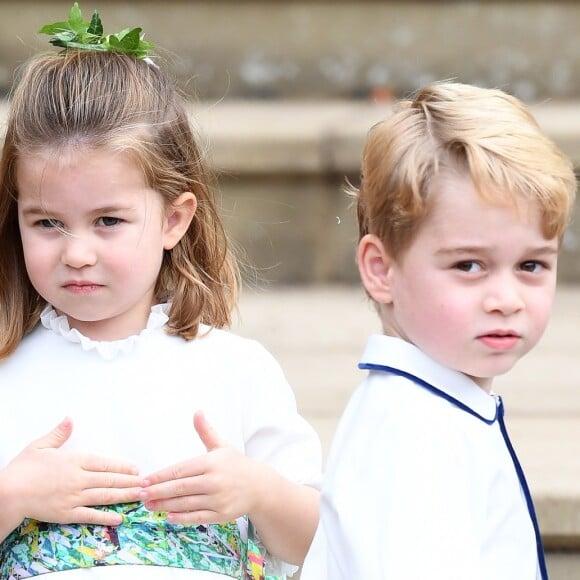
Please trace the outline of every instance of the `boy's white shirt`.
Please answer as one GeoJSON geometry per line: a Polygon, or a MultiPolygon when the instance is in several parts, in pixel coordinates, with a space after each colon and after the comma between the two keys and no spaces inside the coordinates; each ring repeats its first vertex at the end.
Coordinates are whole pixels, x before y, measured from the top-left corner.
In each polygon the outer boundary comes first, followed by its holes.
{"type": "MultiPolygon", "coordinates": [[[[402,580],[535,580],[540,577],[534,530],[521,487],[497,420],[490,425],[404,377],[389,373],[372,371],[351,399],[342,417],[331,448],[322,489],[321,521],[301,575],[301,580],[391,579],[402,580]]],[[[400,339],[373,334],[360,362],[391,367],[418,377],[461,402],[490,422],[497,415],[497,398],[486,393],[466,376],[436,363],[414,346],[400,339]]]]}

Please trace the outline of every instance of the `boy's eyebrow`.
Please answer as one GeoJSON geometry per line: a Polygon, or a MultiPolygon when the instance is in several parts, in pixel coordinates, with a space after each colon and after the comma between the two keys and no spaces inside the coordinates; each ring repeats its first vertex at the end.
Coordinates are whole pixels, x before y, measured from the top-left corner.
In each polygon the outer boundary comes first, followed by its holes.
{"type": "MultiPolygon", "coordinates": [[[[468,254],[479,253],[484,252],[489,250],[489,247],[485,246],[479,246],[471,245],[469,246],[461,246],[445,248],[440,248],[434,253],[437,255],[468,254]]],[[[522,250],[523,253],[544,254],[558,254],[558,247],[555,242],[548,243],[536,246],[528,246],[522,250]]]]}

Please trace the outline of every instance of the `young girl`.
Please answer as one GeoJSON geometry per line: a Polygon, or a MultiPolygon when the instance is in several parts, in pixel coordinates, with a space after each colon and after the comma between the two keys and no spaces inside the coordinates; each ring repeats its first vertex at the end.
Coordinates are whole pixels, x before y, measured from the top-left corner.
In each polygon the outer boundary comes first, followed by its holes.
{"type": "Polygon", "coordinates": [[[67,48],[63,53],[35,57],[25,68],[12,96],[0,174],[0,476],[0,580],[66,572],[63,578],[223,578],[252,579],[291,572],[303,560],[316,526],[320,451],[316,434],[297,413],[293,395],[276,361],[258,344],[220,329],[228,325],[236,296],[238,274],[213,200],[209,175],[187,120],[185,108],[168,76],[156,65],[125,53],[67,48]]]}

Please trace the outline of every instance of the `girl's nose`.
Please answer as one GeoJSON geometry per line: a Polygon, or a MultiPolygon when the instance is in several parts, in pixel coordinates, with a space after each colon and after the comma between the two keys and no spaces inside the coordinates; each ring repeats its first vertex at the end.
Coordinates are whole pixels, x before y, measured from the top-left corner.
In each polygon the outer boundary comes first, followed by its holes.
{"type": "Polygon", "coordinates": [[[96,250],[87,238],[79,235],[66,233],[64,236],[64,242],[61,257],[62,263],[70,267],[78,269],[88,266],[93,266],[96,262],[96,250]]]}

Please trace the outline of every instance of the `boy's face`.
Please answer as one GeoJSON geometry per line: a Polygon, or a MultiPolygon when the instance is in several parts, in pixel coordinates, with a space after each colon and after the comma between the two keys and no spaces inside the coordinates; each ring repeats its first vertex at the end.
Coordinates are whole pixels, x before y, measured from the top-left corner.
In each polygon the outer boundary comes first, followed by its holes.
{"type": "Polygon", "coordinates": [[[522,202],[518,209],[485,201],[478,196],[470,179],[449,173],[441,175],[436,186],[434,203],[428,216],[411,245],[399,260],[390,263],[387,275],[390,303],[384,308],[387,331],[414,344],[436,361],[470,376],[486,390],[490,390],[492,378],[507,371],[538,342],[547,324],[555,291],[558,244],[557,239],[545,240],[541,230],[541,216],[538,208],[522,202]]]}

